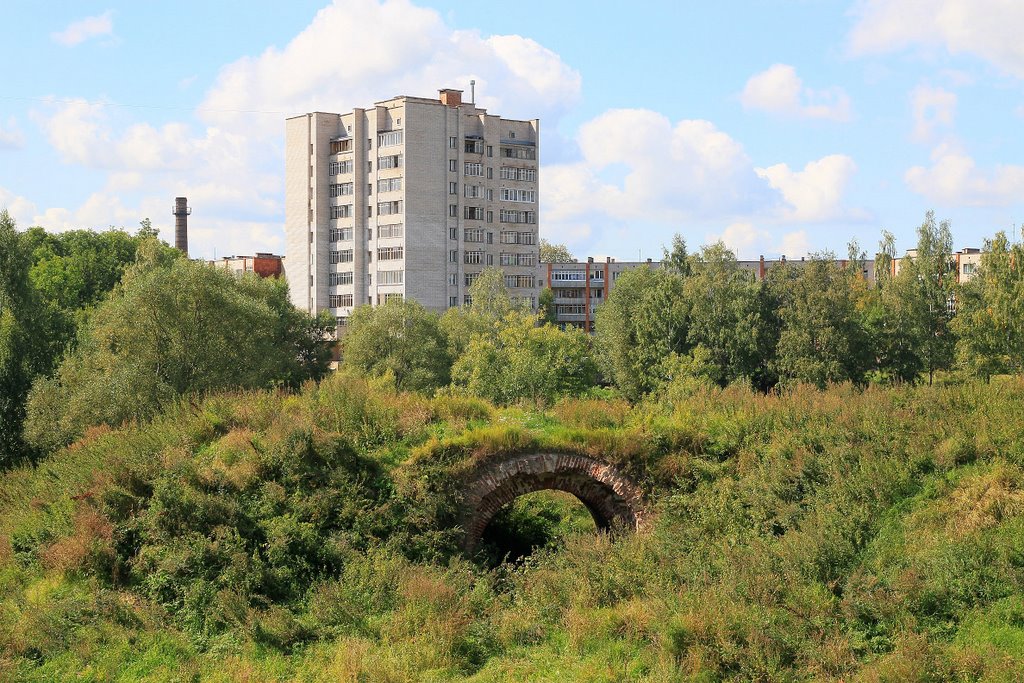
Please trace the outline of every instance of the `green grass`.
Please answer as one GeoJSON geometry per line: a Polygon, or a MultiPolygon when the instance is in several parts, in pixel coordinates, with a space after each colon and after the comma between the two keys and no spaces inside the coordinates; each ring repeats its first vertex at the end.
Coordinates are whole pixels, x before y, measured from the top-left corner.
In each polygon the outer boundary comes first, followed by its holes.
{"type": "Polygon", "coordinates": [[[147,424],[94,432],[36,466],[8,472],[0,480],[0,680],[592,681],[760,681],[1013,680],[1024,663],[1024,388],[1020,380],[927,387],[796,389],[780,395],[710,389],[633,406],[611,396],[565,400],[543,412],[531,407],[496,408],[476,399],[446,395],[431,399],[339,376],[297,393],[245,392],[186,402],[147,424]],[[467,559],[458,550],[459,479],[495,455],[536,450],[586,453],[620,465],[647,491],[653,521],[641,534],[614,539],[597,533],[583,504],[564,494],[543,491],[520,498],[495,518],[485,554],[467,559]]]}

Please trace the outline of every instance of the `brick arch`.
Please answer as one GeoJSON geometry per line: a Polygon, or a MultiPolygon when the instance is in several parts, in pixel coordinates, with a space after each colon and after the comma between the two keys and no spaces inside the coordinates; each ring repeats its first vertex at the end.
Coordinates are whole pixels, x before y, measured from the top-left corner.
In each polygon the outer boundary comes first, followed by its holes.
{"type": "Polygon", "coordinates": [[[588,508],[598,528],[603,529],[619,526],[633,530],[637,529],[643,520],[642,495],[637,486],[614,466],[587,456],[557,453],[535,453],[510,456],[490,462],[477,471],[465,489],[463,527],[465,531],[464,548],[468,551],[474,550],[487,526],[498,511],[517,497],[541,490],[553,489],[567,492],[575,496],[588,508]]]}

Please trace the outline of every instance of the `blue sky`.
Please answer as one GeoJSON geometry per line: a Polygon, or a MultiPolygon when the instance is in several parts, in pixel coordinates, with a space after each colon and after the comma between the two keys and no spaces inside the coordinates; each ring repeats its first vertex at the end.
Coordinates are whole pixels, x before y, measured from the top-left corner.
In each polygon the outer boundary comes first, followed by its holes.
{"type": "Polygon", "coordinates": [[[745,2],[488,2],[380,0],[197,3],[77,2],[33,3],[13,0],[3,7],[4,40],[0,41],[0,199],[23,227],[37,223],[51,230],[137,225],[146,216],[170,239],[172,197],[186,193],[193,207],[190,243],[196,257],[283,249],[283,118],[309,110],[342,111],[400,94],[435,96],[437,88],[477,86],[478,102],[507,117],[542,119],[541,236],[568,244],[578,256],[655,257],[677,231],[693,246],[723,238],[743,259],[828,249],[843,253],[852,237],[871,253],[883,228],[893,231],[901,248],[912,247],[914,230],[929,208],[952,223],[956,246],[977,246],[999,229],[1020,236],[1024,199],[1024,3],[1016,0],[752,0],[745,2]]]}

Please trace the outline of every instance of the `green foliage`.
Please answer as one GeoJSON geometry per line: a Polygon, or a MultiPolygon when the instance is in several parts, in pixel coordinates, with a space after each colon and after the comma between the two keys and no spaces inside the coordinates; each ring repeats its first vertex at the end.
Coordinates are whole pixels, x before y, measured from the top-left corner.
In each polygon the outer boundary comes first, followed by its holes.
{"type": "Polygon", "coordinates": [[[661,269],[638,268],[621,274],[607,300],[597,311],[595,341],[598,363],[605,376],[627,397],[634,400],[655,388],[664,379],[659,370],[662,360],[674,353],[685,354],[689,349],[689,303],[685,296],[684,277],[661,269]]]}
{"type": "Polygon", "coordinates": [[[348,328],[343,340],[343,366],[358,373],[369,376],[392,375],[398,388],[430,392],[448,384],[451,364],[445,338],[440,329],[438,316],[426,310],[417,301],[391,300],[378,307],[359,306],[350,318],[348,328]]]}
{"type": "Polygon", "coordinates": [[[540,259],[541,263],[575,263],[577,260],[565,244],[554,244],[542,238],[539,245],[540,259]]]}
{"type": "Polygon", "coordinates": [[[194,678],[221,680],[861,680],[1014,680],[1024,662],[1024,446],[1018,415],[1024,387],[1019,381],[934,387],[796,389],[766,396],[738,386],[666,394],[640,405],[592,399],[564,399],[548,412],[493,408],[476,399],[447,396],[429,399],[337,375],[299,393],[253,391],[179,403],[147,424],[97,430],[33,468],[16,469],[0,479],[0,673],[12,680],[65,680],[86,671],[97,678],[194,678]],[[489,533],[494,566],[467,562],[450,542],[459,473],[491,455],[529,449],[589,453],[629,467],[651,496],[648,527],[637,535],[615,538],[594,534],[588,511],[573,498],[548,492],[521,497],[499,515],[489,533]],[[533,551],[512,566],[498,558],[533,551]]]}
{"type": "Polygon", "coordinates": [[[960,364],[972,372],[988,378],[995,374],[1006,373],[1021,374],[1024,370],[1024,246],[1017,244],[1010,246],[1004,232],[999,232],[991,242],[987,243],[982,258],[981,267],[975,277],[957,290],[958,308],[951,325],[958,338],[957,354],[960,364]]]}
{"type": "Polygon", "coordinates": [[[73,440],[89,426],[103,423],[115,426],[126,420],[147,418],[179,397],[231,387],[295,386],[306,379],[320,377],[327,363],[323,322],[314,321],[290,306],[284,283],[251,277],[239,278],[197,262],[165,258],[161,252],[154,252],[131,270],[113,294],[96,307],[80,335],[78,346],[63,360],[54,378],[36,381],[29,400],[26,435],[37,447],[50,448],[73,440]]]}
{"type": "Polygon", "coordinates": [[[471,394],[480,396],[499,404],[507,404],[523,399],[538,403],[547,404],[562,396],[580,394],[594,384],[597,369],[591,355],[590,340],[587,334],[577,329],[561,330],[551,325],[538,326],[537,316],[522,313],[510,313],[499,323],[495,337],[477,335],[452,368],[453,384],[464,388],[471,394]]]}
{"type": "Polygon", "coordinates": [[[774,367],[783,383],[807,382],[823,388],[826,384],[850,381],[861,382],[869,364],[866,330],[857,309],[857,280],[849,271],[836,266],[832,253],[815,255],[799,266],[788,264],[772,268],[767,285],[778,304],[778,313],[781,324],[774,367]]]}
{"type": "Polygon", "coordinates": [[[554,290],[550,287],[546,287],[540,291],[538,298],[538,308],[543,322],[553,324],[557,324],[557,316],[556,311],[554,290]]]}

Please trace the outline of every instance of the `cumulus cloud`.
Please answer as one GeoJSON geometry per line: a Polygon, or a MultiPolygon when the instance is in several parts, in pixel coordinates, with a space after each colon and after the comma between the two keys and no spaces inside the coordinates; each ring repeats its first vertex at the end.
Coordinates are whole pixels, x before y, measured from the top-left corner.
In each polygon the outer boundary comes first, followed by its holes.
{"type": "Polygon", "coordinates": [[[1024,166],[1004,164],[996,165],[990,172],[978,168],[973,158],[952,146],[941,145],[933,152],[930,167],[914,166],[905,173],[905,180],[910,189],[938,204],[958,206],[1003,206],[1018,202],[1024,194],[1024,166]]]}
{"type": "Polygon", "coordinates": [[[6,126],[0,121],[0,150],[9,149],[7,150],[19,149],[23,147],[25,142],[23,133],[19,128],[15,119],[12,117],[8,119],[6,126]]]}
{"type": "Polygon", "coordinates": [[[941,48],[953,55],[968,54],[982,58],[1001,70],[1018,78],[1024,78],[1024,43],[1020,35],[1020,27],[1024,25],[1024,4],[1017,0],[862,0],[854,11],[857,20],[848,37],[849,50],[855,55],[882,54],[912,47],[941,48]]]}
{"type": "Polygon", "coordinates": [[[739,221],[726,226],[721,233],[708,233],[705,237],[705,244],[721,241],[736,254],[739,260],[752,260],[760,255],[784,255],[795,258],[807,255],[812,249],[806,230],[791,231],[778,235],[773,231],[759,227],[748,221],[739,221]]]}
{"type": "Polygon", "coordinates": [[[587,246],[610,247],[613,240],[634,242],[639,226],[665,229],[664,242],[676,230],[695,225],[716,223],[728,225],[720,235],[708,234],[712,242],[720,237],[743,256],[757,249],[769,254],[799,246],[799,234],[806,244],[806,233],[800,230],[780,236],[781,224],[862,218],[862,213],[844,208],[843,201],[846,188],[857,167],[846,155],[832,155],[806,164],[802,170],[792,170],[784,164],[757,169],[739,142],[706,120],[673,121],[651,110],[611,110],[581,125],[577,139],[581,158],[572,163],[544,167],[542,211],[546,233],[578,250],[587,246]]]}
{"type": "Polygon", "coordinates": [[[787,164],[778,164],[765,168],[755,169],[759,176],[767,180],[770,186],[781,193],[788,207],[784,213],[786,220],[814,222],[826,221],[842,217],[846,214],[842,202],[846,188],[857,167],[853,159],[845,155],[835,154],[807,163],[802,171],[791,170],[787,164]]]}
{"type": "Polygon", "coordinates": [[[34,225],[32,220],[36,210],[36,205],[26,198],[15,194],[15,193],[0,186],[0,209],[6,209],[21,229],[34,225]]]}
{"type": "Polygon", "coordinates": [[[843,89],[835,86],[820,91],[805,87],[801,79],[792,65],[776,64],[766,70],[751,77],[747,82],[740,96],[740,100],[745,108],[765,111],[773,114],[799,118],[847,121],[851,118],[851,108],[850,99],[843,89]]]}
{"type": "Polygon", "coordinates": [[[610,110],[581,126],[577,138],[582,158],[580,162],[545,167],[545,212],[546,220],[565,221],[591,211],[597,211],[613,219],[631,221],[640,216],[653,220],[669,222],[747,210],[770,202],[766,188],[754,172],[750,161],[740,144],[706,120],[684,120],[673,123],[661,113],[639,109],[610,110]]]}
{"type": "Polygon", "coordinates": [[[941,88],[922,85],[915,88],[910,94],[914,123],[912,138],[917,142],[925,143],[933,141],[939,128],[948,128],[953,125],[957,103],[957,94],[941,88]]]}
{"type": "Polygon", "coordinates": [[[93,38],[113,35],[113,26],[111,10],[99,15],[87,17],[71,23],[64,30],[50,34],[53,41],[66,47],[73,47],[93,38]]]}
{"type": "Polygon", "coordinates": [[[478,31],[450,29],[435,10],[415,6],[407,0],[336,0],[318,13],[311,23],[282,49],[271,47],[256,57],[245,57],[223,67],[200,108],[206,120],[224,125],[240,121],[277,133],[281,130],[280,118],[248,116],[241,111],[278,111],[296,113],[311,111],[344,111],[366,106],[392,95],[436,96],[437,88],[452,87],[468,89],[470,80],[476,80],[477,104],[511,118],[555,118],[579,99],[581,84],[580,74],[565,64],[557,54],[530,39],[516,35],[482,36],[478,31]]]}

